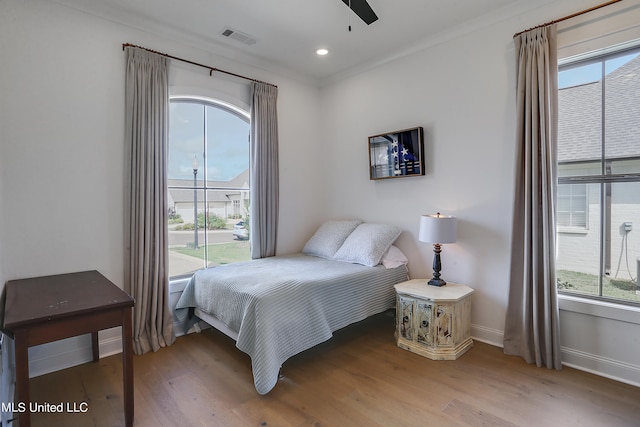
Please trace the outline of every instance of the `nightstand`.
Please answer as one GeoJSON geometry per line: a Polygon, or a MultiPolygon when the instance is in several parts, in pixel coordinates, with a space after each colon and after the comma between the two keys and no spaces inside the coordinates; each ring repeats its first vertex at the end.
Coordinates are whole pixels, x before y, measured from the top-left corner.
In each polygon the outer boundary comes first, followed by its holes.
{"type": "Polygon", "coordinates": [[[402,348],[434,360],[455,360],[473,346],[473,342],[470,336],[471,328],[471,295],[474,290],[467,286],[450,282],[441,287],[427,285],[427,279],[415,279],[395,285],[396,293],[396,333],[397,345],[402,348]]]}

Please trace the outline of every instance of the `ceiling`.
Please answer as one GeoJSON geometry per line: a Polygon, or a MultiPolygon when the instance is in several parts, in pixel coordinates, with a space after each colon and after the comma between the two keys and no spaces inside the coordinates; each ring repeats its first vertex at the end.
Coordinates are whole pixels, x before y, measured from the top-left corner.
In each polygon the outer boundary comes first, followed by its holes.
{"type": "MultiPolygon", "coordinates": [[[[59,3],[143,29],[161,31],[175,38],[190,41],[200,47],[206,46],[211,51],[269,69],[320,81],[370,66],[419,48],[446,34],[454,34],[476,26],[487,25],[505,15],[519,13],[552,0],[369,0],[370,5],[378,16],[379,20],[367,26],[340,0],[99,0],[54,0],[59,3]],[[220,35],[227,27],[254,38],[256,43],[249,45],[220,35]],[[315,51],[321,47],[328,48],[329,54],[323,57],[316,56],[315,51]]],[[[180,52],[165,52],[178,56],[180,52]]],[[[136,44],[136,40],[122,41],[136,44]]]]}

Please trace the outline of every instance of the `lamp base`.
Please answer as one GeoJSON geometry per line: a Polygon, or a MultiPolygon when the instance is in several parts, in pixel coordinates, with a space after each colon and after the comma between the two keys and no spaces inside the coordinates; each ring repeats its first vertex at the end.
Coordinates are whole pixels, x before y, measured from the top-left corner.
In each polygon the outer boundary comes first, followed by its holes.
{"type": "Polygon", "coordinates": [[[428,285],[440,287],[446,285],[446,283],[443,279],[437,278],[433,278],[427,282],[428,284],[428,285]]]}
{"type": "Polygon", "coordinates": [[[428,285],[440,287],[446,285],[446,282],[440,278],[441,262],[440,256],[441,250],[441,244],[434,244],[434,249],[433,272],[433,278],[428,281],[428,285]]]}

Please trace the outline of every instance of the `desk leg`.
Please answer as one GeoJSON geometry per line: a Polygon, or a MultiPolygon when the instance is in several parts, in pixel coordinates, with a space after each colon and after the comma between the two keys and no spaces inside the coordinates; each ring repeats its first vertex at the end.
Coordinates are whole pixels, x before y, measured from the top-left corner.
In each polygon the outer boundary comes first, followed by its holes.
{"type": "Polygon", "coordinates": [[[17,396],[16,406],[21,405],[25,406],[24,411],[19,413],[19,427],[30,427],[30,401],[29,376],[28,339],[28,331],[22,330],[15,332],[15,352],[16,374],[16,398],[17,396]]]}
{"type": "Polygon", "coordinates": [[[91,333],[92,346],[93,362],[98,362],[99,360],[99,350],[98,335],[98,331],[96,331],[91,333]]]}
{"type": "Polygon", "coordinates": [[[123,352],[122,350],[123,380],[124,409],[125,415],[125,426],[130,427],[133,425],[134,411],[133,366],[132,319],[132,309],[129,308],[122,311],[122,340],[123,352]]]}

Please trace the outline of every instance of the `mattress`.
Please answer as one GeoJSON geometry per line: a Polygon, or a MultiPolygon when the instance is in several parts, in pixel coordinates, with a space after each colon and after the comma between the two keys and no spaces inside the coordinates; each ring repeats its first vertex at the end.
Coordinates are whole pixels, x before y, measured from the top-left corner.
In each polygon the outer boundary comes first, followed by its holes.
{"type": "Polygon", "coordinates": [[[188,310],[197,308],[220,321],[231,331],[237,333],[236,346],[251,357],[255,389],[261,394],[267,394],[276,384],[281,366],[290,357],[325,341],[331,338],[334,331],[393,307],[395,303],[395,293],[393,285],[408,280],[408,273],[405,265],[394,268],[386,268],[381,265],[371,267],[301,254],[294,254],[225,265],[197,271],[188,283],[177,305],[177,317],[184,320],[188,310]]]}

